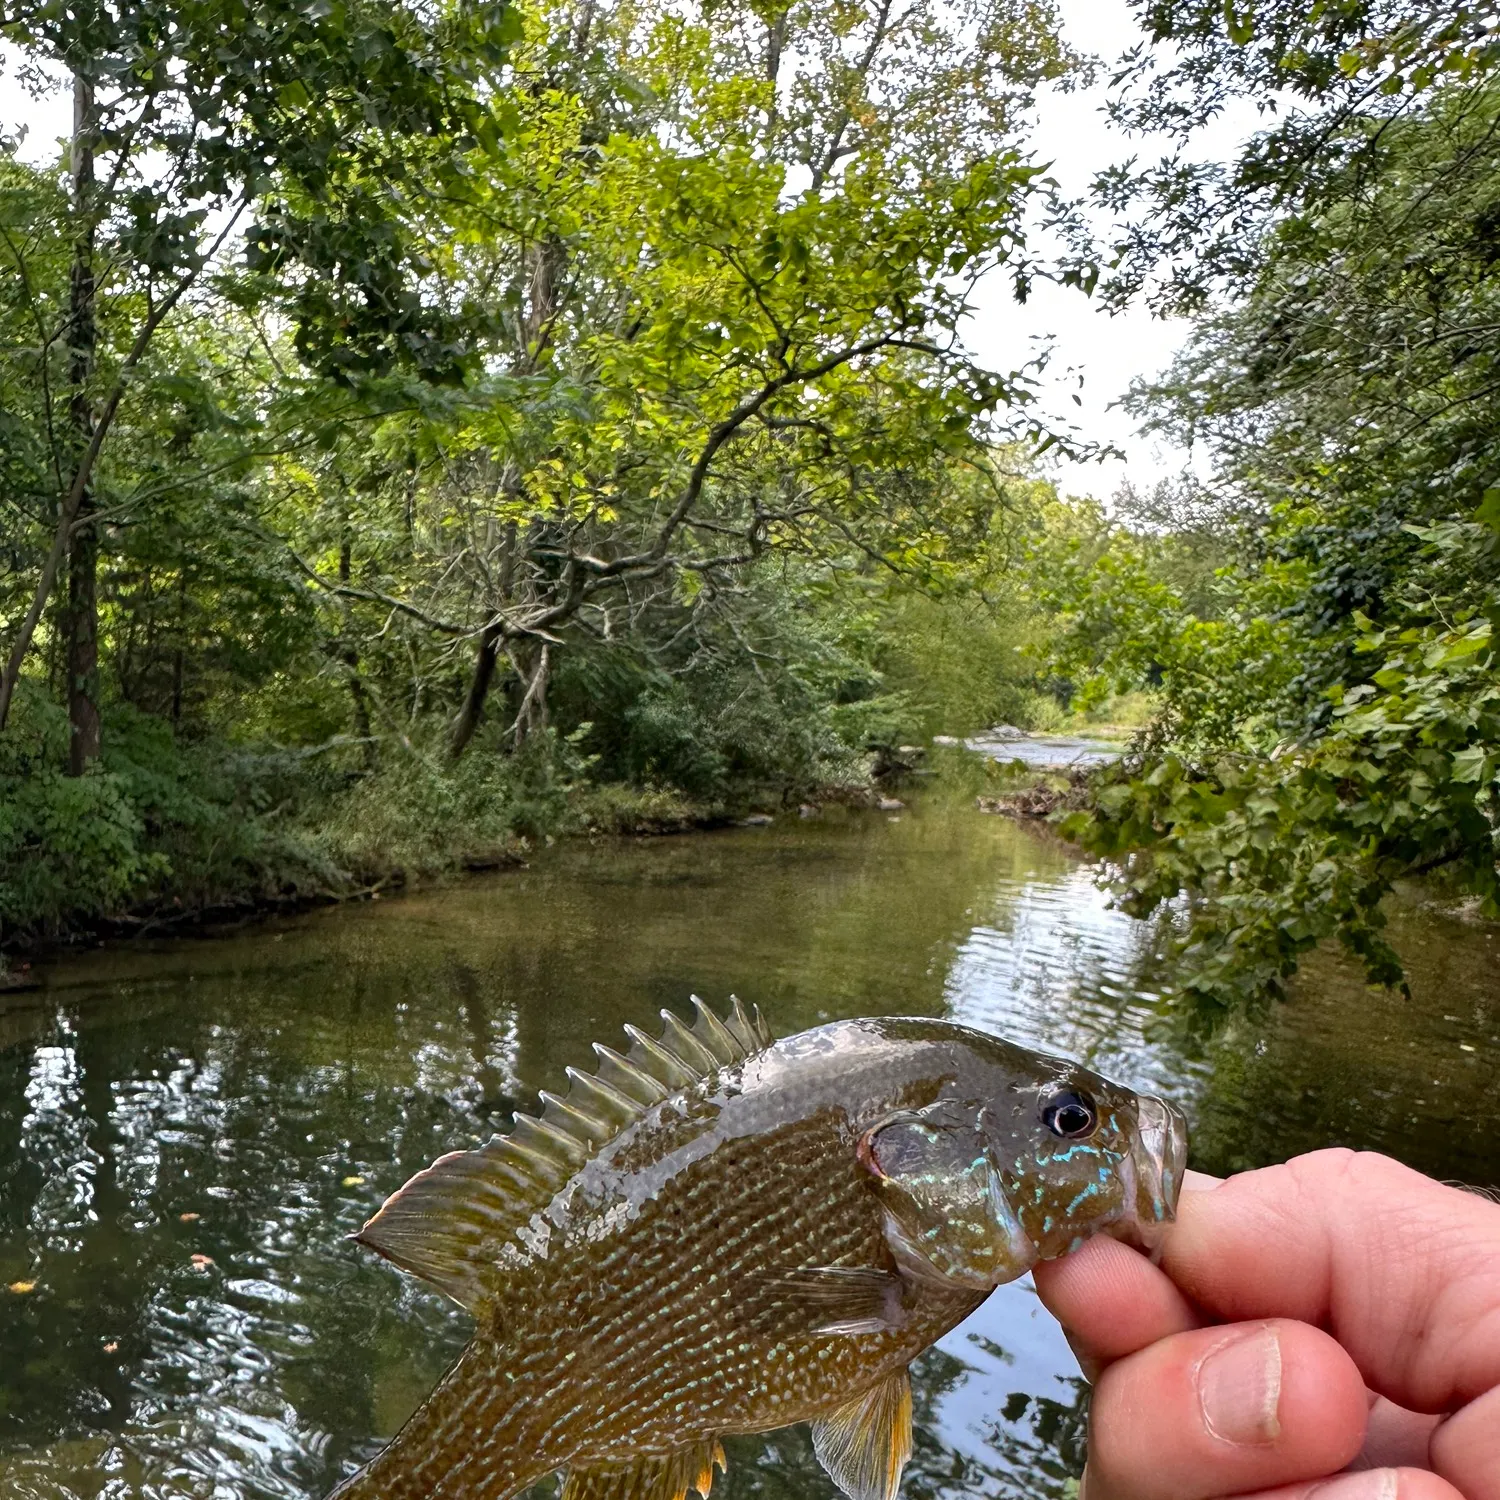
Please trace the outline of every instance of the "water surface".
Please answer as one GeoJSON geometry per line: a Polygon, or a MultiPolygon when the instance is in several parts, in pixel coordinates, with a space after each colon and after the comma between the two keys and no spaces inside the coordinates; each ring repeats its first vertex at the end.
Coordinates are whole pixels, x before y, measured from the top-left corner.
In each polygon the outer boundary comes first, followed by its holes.
{"type": "MultiPolygon", "coordinates": [[[[865,1012],[943,1015],[1067,1052],[1176,1098],[1193,1118],[1196,1166],[1227,1171],[1329,1143],[1379,1147],[1443,1177],[1500,1181],[1499,1005],[1494,930],[1413,908],[1397,915],[1398,939],[1414,961],[1414,1000],[1370,993],[1337,963],[1318,962],[1290,1004],[1195,1059],[1142,1035],[1163,979],[1156,930],[1111,910],[1070,852],[1007,821],[934,800],[897,816],[850,814],[672,839],[558,846],[523,870],[215,938],[98,951],[53,967],[43,995],[9,997],[0,1011],[0,1494],[20,1500],[314,1500],[400,1425],[468,1336],[464,1314],[345,1240],[389,1191],[439,1153],[480,1141],[628,1021],[651,1027],[660,1007],[736,993],[760,1004],[779,1034],[865,1012]]],[[[1024,1282],[1003,1290],[921,1362],[917,1382],[918,1435],[906,1496],[1054,1500],[1082,1466],[1082,1385],[1061,1337],[1024,1282]]],[[[802,1428],[730,1445],[730,1473],[715,1496],[834,1500],[802,1428]]]]}
{"type": "Polygon", "coordinates": [[[962,742],[967,749],[1004,765],[1017,760],[1027,767],[1039,770],[1071,770],[1100,766],[1119,759],[1122,747],[1116,742],[1062,735],[1039,735],[999,734],[989,731],[968,738],[962,742]]]}

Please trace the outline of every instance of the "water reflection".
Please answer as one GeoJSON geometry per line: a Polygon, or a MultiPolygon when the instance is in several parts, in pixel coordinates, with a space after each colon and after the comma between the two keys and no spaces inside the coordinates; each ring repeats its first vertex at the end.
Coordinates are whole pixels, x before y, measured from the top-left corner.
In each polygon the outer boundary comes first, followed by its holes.
{"type": "MultiPolygon", "coordinates": [[[[225,938],[95,954],[59,967],[46,994],[0,1008],[0,1288],[0,1333],[0,1493],[26,1500],[315,1498],[394,1429],[434,1382],[468,1334],[463,1314],[344,1241],[387,1192],[438,1154],[502,1129],[516,1104],[603,1040],[696,992],[758,1001],[782,1034],[835,1017],[880,1011],[941,1014],[1083,1056],[1126,1079],[1173,1093],[1195,1116],[1198,1164],[1223,1169],[1334,1141],[1379,1145],[1443,1175],[1493,1182],[1500,1172],[1492,1137],[1463,1123],[1497,1118],[1492,934],[1414,910],[1398,919],[1419,967],[1415,1002],[1371,997],[1337,964],[1319,964],[1295,1003],[1192,1061],[1142,1035],[1163,977],[1152,930],[1111,910],[1070,854],[1001,820],[935,804],[895,820],[858,815],[694,838],[557,850],[531,870],[225,938]]],[[[1062,1339],[1025,1283],[1004,1289],[922,1361],[917,1382],[919,1429],[908,1496],[1062,1497],[1081,1463],[1082,1391],[1062,1339]]],[[[834,1496],[801,1430],[732,1444],[727,1496],[834,1496]]]]}

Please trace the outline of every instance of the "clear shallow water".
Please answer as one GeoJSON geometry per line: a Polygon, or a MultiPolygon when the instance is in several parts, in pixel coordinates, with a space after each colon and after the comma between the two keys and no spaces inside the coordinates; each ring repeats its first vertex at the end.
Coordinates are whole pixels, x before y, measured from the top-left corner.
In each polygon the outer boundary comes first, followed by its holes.
{"type": "MultiPolygon", "coordinates": [[[[640,843],[558,847],[525,870],[220,938],[96,952],[54,967],[43,995],[9,997],[0,1009],[0,1285],[35,1283],[29,1292],[0,1292],[0,1495],[17,1500],[316,1499],[415,1407],[468,1336],[463,1314],[343,1239],[411,1172],[506,1125],[513,1109],[629,1021],[644,1025],[691,993],[759,1001],[778,1033],[873,1011],[944,1015],[1065,1051],[1178,1098],[1194,1120],[1195,1166],[1226,1171],[1329,1143],[1377,1146],[1443,1177],[1500,1182],[1500,1003],[1494,931],[1413,909],[1397,915],[1398,938],[1413,960],[1415,1000],[1370,994],[1336,963],[1316,963],[1292,1003],[1192,1060],[1141,1036],[1162,978],[1153,929],[1107,909],[1085,869],[1055,843],[996,818],[930,801],[894,819],[865,813],[640,843]]],[[[1004,1289],[922,1361],[917,1384],[918,1435],[906,1496],[1051,1500],[1082,1464],[1081,1386],[1062,1338],[1024,1283],[1004,1289]]],[[[833,1500],[802,1429],[732,1443],[724,1497],[833,1500]]]]}
{"type": "Polygon", "coordinates": [[[1057,735],[1012,738],[981,734],[967,739],[962,743],[970,750],[1002,763],[1017,761],[1032,768],[1064,770],[1102,765],[1120,758],[1120,744],[1094,739],[1057,735]]]}

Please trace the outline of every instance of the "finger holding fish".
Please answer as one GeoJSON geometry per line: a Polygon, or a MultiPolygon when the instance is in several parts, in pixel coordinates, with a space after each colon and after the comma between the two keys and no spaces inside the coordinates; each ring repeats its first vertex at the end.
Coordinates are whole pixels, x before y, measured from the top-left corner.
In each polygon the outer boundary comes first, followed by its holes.
{"type": "Polygon", "coordinates": [[[1038,1268],[1036,1282],[1044,1302],[1063,1322],[1090,1378],[1096,1381],[1086,1500],[1179,1500],[1253,1491],[1257,1500],[1300,1500],[1314,1489],[1328,1500],[1500,1499],[1500,1281],[1500,1210],[1483,1196],[1435,1182],[1379,1155],[1330,1149],[1227,1180],[1189,1178],[1177,1221],[1164,1243],[1161,1269],[1097,1242],[1065,1261],[1038,1268]],[[1236,1380],[1223,1378],[1232,1365],[1209,1356],[1220,1350],[1244,1354],[1236,1380]],[[1270,1413],[1275,1430],[1233,1418],[1270,1413]]]}

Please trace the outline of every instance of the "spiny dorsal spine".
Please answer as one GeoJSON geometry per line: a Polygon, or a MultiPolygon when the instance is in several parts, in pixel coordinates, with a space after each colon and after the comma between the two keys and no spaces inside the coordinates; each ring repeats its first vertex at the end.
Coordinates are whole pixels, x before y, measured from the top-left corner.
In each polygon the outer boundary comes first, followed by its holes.
{"type": "Polygon", "coordinates": [[[732,997],[728,1021],[720,1020],[699,996],[690,997],[697,1016],[691,1028],[670,1010],[661,1011],[664,1028],[661,1039],[653,1039],[634,1026],[624,1027],[633,1043],[626,1057],[596,1044],[602,1065],[594,1076],[567,1069],[571,1087],[563,1097],[543,1092],[542,1124],[571,1137],[590,1156],[657,1101],[704,1078],[720,1066],[740,1061],[769,1045],[774,1040],[757,1007],[748,1011],[738,997],[732,997]],[[601,1107],[600,1090],[610,1094],[612,1107],[601,1107]]]}
{"type": "Polygon", "coordinates": [[[757,1007],[747,1009],[736,997],[722,1020],[694,995],[696,1018],[692,1027],[664,1009],[664,1034],[657,1040],[627,1025],[632,1044],[626,1055],[596,1044],[600,1064],[594,1075],[567,1069],[570,1085],[565,1096],[543,1091],[540,1116],[518,1114],[511,1131],[472,1151],[455,1152],[439,1159],[393,1194],[354,1237],[407,1270],[428,1280],[473,1312],[485,1300],[506,1244],[600,1148],[673,1093],[708,1078],[718,1067],[741,1061],[770,1045],[774,1040],[757,1007]]]}

